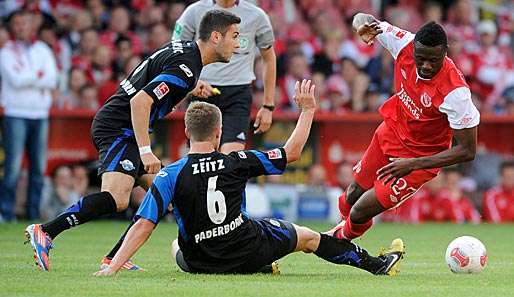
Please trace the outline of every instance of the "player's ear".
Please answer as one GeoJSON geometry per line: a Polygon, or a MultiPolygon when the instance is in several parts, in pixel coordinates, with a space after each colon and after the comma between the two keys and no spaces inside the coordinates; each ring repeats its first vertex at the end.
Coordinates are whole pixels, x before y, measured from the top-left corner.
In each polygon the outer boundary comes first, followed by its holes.
{"type": "Polygon", "coordinates": [[[217,31],[212,31],[210,36],[210,40],[215,44],[218,44],[220,41],[222,37],[221,33],[217,31]]]}
{"type": "Polygon", "coordinates": [[[187,128],[187,126],[184,131],[185,131],[185,136],[186,134],[187,139],[190,139],[190,134],[187,128]]]}

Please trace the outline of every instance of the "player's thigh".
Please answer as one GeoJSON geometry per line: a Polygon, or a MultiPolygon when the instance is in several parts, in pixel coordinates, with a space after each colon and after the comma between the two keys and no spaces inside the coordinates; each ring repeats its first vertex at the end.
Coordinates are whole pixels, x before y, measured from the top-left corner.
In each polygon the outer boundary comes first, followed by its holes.
{"type": "Polygon", "coordinates": [[[376,197],[378,201],[384,208],[388,209],[399,206],[403,202],[411,197],[427,182],[437,176],[437,174],[424,170],[417,170],[395,181],[391,181],[384,185],[382,180],[375,180],[374,188],[376,197]]]}
{"type": "Polygon", "coordinates": [[[372,140],[364,154],[362,158],[354,168],[353,167],[355,181],[361,188],[367,190],[373,187],[373,183],[377,176],[377,171],[381,168],[389,163],[388,158],[384,153],[380,146],[379,138],[376,132],[375,133],[372,140]]]}
{"type": "Polygon", "coordinates": [[[256,219],[252,221],[256,226],[260,236],[259,246],[254,257],[247,262],[244,266],[248,268],[246,272],[256,272],[264,266],[269,264],[295,251],[297,246],[297,235],[295,227],[289,222],[277,219],[256,219]]]}

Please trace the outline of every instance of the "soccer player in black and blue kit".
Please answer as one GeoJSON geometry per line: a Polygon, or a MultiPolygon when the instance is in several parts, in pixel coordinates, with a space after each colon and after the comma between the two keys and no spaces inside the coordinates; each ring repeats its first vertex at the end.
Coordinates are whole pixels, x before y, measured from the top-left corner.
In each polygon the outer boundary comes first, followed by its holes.
{"type": "Polygon", "coordinates": [[[37,265],[44,271],[50,270],[49,251],[52,247],[52,239],[65,230],[98,218],[103,215],[125,210],[129,204],[130,194],[135,183],[148,188],[161,166],[160,160],[152,153],[149,136],[156,121],[171,112],[176,105],[190,93],[198,97],[205,85],[197,81],[203,66],[216,62],[228,62],[239,43],[238,39],[240,18],[229,12],[218,10],[213,10],[204,15],[201,21],[198,41],[186,41],[174,40],[156,51],[148,58],[139,64],[126,79],[122,81],[117,91],[95,115],[91,131],[93,141],[100,155],[99,175],[102,181],[101,191],[84,197],[77,203],[53,220],[44,224],[31,224],[26,229],[26,235],[33,248],[37,265]]]}
{"type": "Polygon", "coordinates": [[[161,218],[172,208],[179,230],[178,244],[174,242],[173,253],[179,267],[184,271],[194,273],[252,273],[261,271],[263,267],[288,254],[297,251],[312,253],[332,263],[355,266],[375,274],[397,274],[404,251],[403,244],[378,257],[371,256],[363,249],[347,240],[339,239],[279,219],[250,219],[245,211],[245,187],[249,178],[270,174],[281,174],[288,163],[298,160],[309,134],[316,107],[314,88],[309,81],[297,82],[295,99],[301,111],[296,127],[284,147],[265,152],[250,150],[233,152],[227,155],[218,152],[222,133],[222,116],[218,107],[204,102],[193,102],[187,110],[185,117],[186,135],[192,143],[187,156],[160,170],[134,218],[135,223],[131,226],[121,246],[108,267],[94,274],[98,276],[114,275],[123,265],[146,241],[161,218]]]}

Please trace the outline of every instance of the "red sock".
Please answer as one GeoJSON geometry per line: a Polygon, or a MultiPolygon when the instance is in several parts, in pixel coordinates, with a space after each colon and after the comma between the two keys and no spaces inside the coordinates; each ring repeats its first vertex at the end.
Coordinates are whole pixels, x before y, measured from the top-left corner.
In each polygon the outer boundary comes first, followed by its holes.
{"type": "Polygon", "coordinates": [[[361,236],[363,234],[372,226],[373,222],[373,220],[369,220],[369,221],[362,224],[358,224],[351,222],[350,218],[348,217],[344,226],[343,231],[343,235],[346,239],[351,240],[361,236]]]}
{"type": "Polygon", "coordinates": [[[341,220],[346,220],[347,217],[349,217],[350,212],[352,205],[348,204],[346,200],[346,192],[343,192],[341,196],[339,197],[339,201],[338,205],[341,217],[341,220]]]}

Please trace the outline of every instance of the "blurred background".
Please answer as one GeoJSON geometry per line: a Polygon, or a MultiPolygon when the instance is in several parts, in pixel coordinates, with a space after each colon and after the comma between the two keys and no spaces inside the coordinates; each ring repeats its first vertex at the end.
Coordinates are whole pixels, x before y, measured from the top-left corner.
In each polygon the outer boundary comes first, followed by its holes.
{"type": "MultiPolygon", "coordinates": [[[[282,145],[294,127],[297,114],[292,99],[295,80],[311,78],[316,85],[319,110],[312,133],[301,159],[290,167],[284,175],[255,179],[247,188],[248,211],[256,217],[273,216],[290,220],[316,220],[337,222],[338,218],[337,198],[352,180],[352,168],[360,159],[381,119],[376,110],[393,92],[393,58],[377,43],[371,47],[362,43],[351,29],[352,16],[358,12],[370,13],[399,27],[415,32],[427,21],[434,20],[444,25],[449,38],[449,55],[464,74],[471,88],[474,102],[481,112],[482,120],[479,130],[479,148],[475,161],[446,169],[412,198],[398,208],[382,215],[379,220],[406,223],[420,223],[428,221],[448,221],[456,223],[505,222],[514,220],[514,29],[514,2],[495,0],[478,1],[464,0],[449,1],[309,0],[258,0],[253,2],[267,12],[274,29],[277,60],[277,85],[272,128],[265,134],[251,137],[246,147],[267,149],[282,145]]],[[[96,164],[97,156],[90,137],[90,124],[95,111],[114,93],[120,82],[141,61],[156,49],[170,40],[176,20],[192,1],[167,1],[145,0],[108,1],[42,0],[38,1],[2,0],[0,4],[0,49],[21,30],[10,30],[12,13],[23,8],[31,13],[30,39],[44,41],[51,49],[56,61],[58,84],[53,88],[48,131],[47,163],[39,215],[44,219],[51,218],[83,195],[97,190],[96,164]]],[[[153,136],[153,151],[167,164],[176,160],[188,150],[182,120],[185,102],[166,120],[159,123],[153,136]]],[[[17,182],[15,214],[18,219],[32,218],[25,208],[30,167],[25,159],[17,182]]],[[[261,59],[257,57],[255,65],[256,79],[253,84],[253,105],[255,111],[262,105],[263,88],[261,59]]],[[[129,210],[118,215],[119,220],[129,218],[144,196],[143,189],[135,188],[129,210]]],[[[2,169],[8,160],[1,149],[0,164],[2,169]]],[[[10,139],[3,134],[0,140],[4,143],[10,139]]]]}

